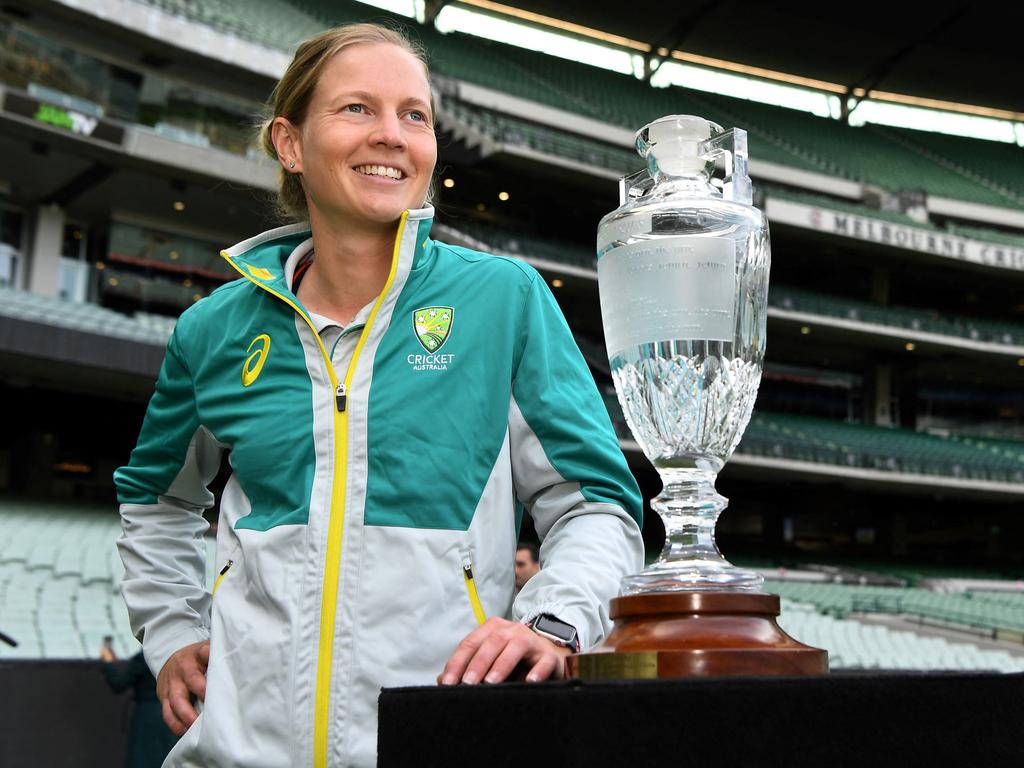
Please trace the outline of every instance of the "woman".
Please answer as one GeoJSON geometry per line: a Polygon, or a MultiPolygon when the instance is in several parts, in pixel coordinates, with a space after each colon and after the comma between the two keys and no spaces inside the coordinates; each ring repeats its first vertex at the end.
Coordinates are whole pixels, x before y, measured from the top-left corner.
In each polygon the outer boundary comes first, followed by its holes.
{"type": "Polygon", "coordinates": [[[211,766],[374,765],[377,698],[381,686],[504,680],[523,661],[532,681],[560,676],[571,646],[595,644],[607,630],[606,606],[622,575],[640,568],[639,498],[593,381],[543,280],[523,263],[447,246],[428,238],[433,209],[425,202],[436,161],[432,99],[424,57],[396,32],[372,25],[354,25],[326,32],[302,45],[270,99],[274,117],[263,129],[263,146],[282,166],[281,203],[300,224],[265,232],[222,253],[243,278],[221,288],[180,316],[131,462],[115,474],[125,533],[120,545],[127,572],[122,588],[172,729],[184,734],[167,765],[211,766]],[[233,473],[220,501],[215,598],[203,586],[203,510],[213,503],[207,487],[227,449],[233,473]],[[531,515],[542,538],[544,570],[513,600],[513,562],[519,518],[517,499],[531,515]],[[541,615],[550,629],[543,636],[530,628],[541,615]],[[197,720],[190,697],[205,701],[197,720]]]}

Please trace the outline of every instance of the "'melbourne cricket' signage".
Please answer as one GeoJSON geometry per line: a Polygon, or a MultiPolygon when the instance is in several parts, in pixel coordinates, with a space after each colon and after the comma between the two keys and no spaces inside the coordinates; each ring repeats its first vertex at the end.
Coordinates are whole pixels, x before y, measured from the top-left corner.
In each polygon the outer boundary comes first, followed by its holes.
{"type": "Polygon", "coordinates": [[[1024,248],[966,238],[941,232],[808,205],[785,200],[774,199],[769,196],[766,201],[765,212],[770,221],[820,231],[834,235],[916,251],[980,265],[1024,271],[1024,248]]]}
{"type": "Polygon", "coordinates": [[[4,94],[3,111],[82,136],[117,145],[121,144],[124,138],[124,129],[118,125],[94,116],[85,114],[72,109],[47,103],[21,93],[8,91],[4,94]]]}

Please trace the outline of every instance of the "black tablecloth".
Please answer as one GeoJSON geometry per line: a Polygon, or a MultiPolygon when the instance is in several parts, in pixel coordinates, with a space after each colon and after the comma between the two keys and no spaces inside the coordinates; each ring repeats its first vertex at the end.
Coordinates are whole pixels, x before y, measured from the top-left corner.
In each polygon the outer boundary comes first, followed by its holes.
{"type": "Polygon", "coordinates": [[[834,768],[838,766],[959,766],[1024,766],[1024,675],[977,674],[835,674],[823,677],[733,678],[597,683],[566,682],[387,689],[380,696],[379,768],[479,765],[497,766],[700,766],[776,766],[788,768],[834,768]]]}

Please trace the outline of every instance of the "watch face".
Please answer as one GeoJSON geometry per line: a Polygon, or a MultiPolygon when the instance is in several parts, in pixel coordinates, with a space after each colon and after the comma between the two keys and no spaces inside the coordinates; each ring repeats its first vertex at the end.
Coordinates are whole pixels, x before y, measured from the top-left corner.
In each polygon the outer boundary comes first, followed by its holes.
{"type": "Polygon", "coordinates": [[[576,630],[570,625],[552,618],[546,615],[540,615],[534,623],[534,629],[540,632],[554,636],[566,644],[570,644],[575,642],[576,630]]]}

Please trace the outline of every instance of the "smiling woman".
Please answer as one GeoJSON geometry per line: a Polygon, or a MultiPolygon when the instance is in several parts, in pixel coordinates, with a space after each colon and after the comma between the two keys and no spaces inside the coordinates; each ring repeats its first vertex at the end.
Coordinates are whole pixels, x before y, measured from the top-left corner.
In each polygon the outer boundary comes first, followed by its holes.
{"type": "Polygon", "coordinates": [[[303,44],[274,92],[262,145],[282,166],[281,205],[297,223],[262,233],[221,253],[242,278],[197,302],[178,320],[132,461],[115,474],[125,532],[119,544],[127,572],[122,590],[157,683],[165,720],[181,737],[165,766],[374,766],[377,698],[382,686],[501,682],[521,668],[530,682],[563,675],[566,654],[599,642],[610,626],[605,607],[623,576],[642,567],[639,496],[599,393],[543,278],[522,262],[446,245],[429,238],[433,210],[426,198],[437,158],[431,90],[423,56],[398,33],[369,24],[332,29],[303,44]],[[199,543],[212,497],[207,488],[227,450],[232,473],[220,500],[216,565],[224,574],[213,600],[204,583],[199,543]],[[542,542],[543,570],[517,593],[513,565],[521,512],[530,514],[542,542]],[[562,628],[562,635],[532,631],[542,621],[562,628]],[[206,704],[197,716],[194,697],[206,704]]]}

